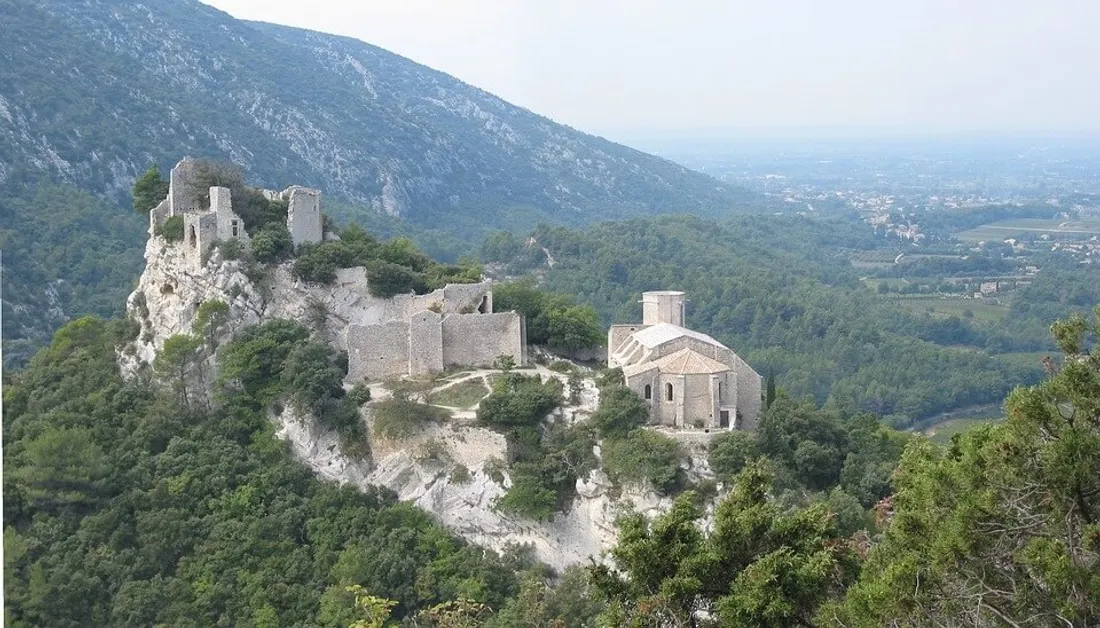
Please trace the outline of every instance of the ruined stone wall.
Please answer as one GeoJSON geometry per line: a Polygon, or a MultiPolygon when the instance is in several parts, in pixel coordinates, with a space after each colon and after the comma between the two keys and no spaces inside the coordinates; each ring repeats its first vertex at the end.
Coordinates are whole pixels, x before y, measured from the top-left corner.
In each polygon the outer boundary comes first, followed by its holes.
{"type": "Polygon", "coordinates": [[[199,209],[199,202],[192,184],[197,164],[195,160],[185,157],[171,170],[169,180],[170,184],[168,197],[170,202],[169,215],[174,215],[185,212],[199,209]]]}
{"type": "Polygon", "coordinates": [[[525,364],[525,358],[522,316],[514,312],[492,314],[471,314],[467,315],[455,314],[445,316],[442,321],[443,362],[445,366],[459,365],[490,367],[499,355],[511,355],[518,366],[525,364]]]}
{"type": "Polygon", "coordinates": [[[209,191],[210,197],[210,209],[217,219],[217,239],[222,240],[237,238],[246,244],[249,240],[241,218],[232,210],[231,189],[224,187],[211,187],[209,191]]]}
{"type": "Polygon", "coordinates": [[[213,213],[184,213],[184,238],[183,245],[185,249],[187,258],[194,267],[201,267],[205,255],[217,240],[217,219],[213,213]]]}
{"type": "Polygon", "coordinates": [[[284,194],[288,199],[288,211],[287,226],[290,233],[295,247],[305,243],[312,243],[321,242],[323,238],[323,224],[320,206],[320,191],[299,186],[291,186],[284,194]]]}
{"type": "Polygon", "coordinates": [[[493,313],[492,302],[491,281],[484,281],[473,284],[448,284],[442,289],[443,313],[447,314],[456,313],[465,314],[479,312],[484,314],[493,313]]]}
{"type": "Polygon", "coordinates": [[[170,215],[171,206],[170,197],[167,197],[149,212],[150,225],[149,226],[149,233],[153,234],[156,230],[170,215]]]}
{"type": "Polygon", "coordinates": [[[444,368],[443,352],[444,344],[442,336],[442,315],[429,311],[424,311],[411,316],[409,323],[409,337],[408,354],[409,374],[416,376],[442,372],[444,368]]]}
{"type": "Polygon", "coordinates": [[[407,375],[409,371],[409,322],[392,321],[386,324],[365,326],[353,325],[348,327],[346,334],[346,342],[349,355],[349,381],[357,381],[365,379],[376,381],[398,376],[407,375]]]}

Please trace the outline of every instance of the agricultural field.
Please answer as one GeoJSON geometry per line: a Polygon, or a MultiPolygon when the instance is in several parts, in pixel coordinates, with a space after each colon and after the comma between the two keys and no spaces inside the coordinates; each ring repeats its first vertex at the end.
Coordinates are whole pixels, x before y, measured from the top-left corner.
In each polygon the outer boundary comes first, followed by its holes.
{"type": "Polygon", "coordinates": [[[990,241],[1002,241],[1009,238],[1018,238],[1022,236],[1048,234],[1052,240],[1086,240],[1100,234],[1100,220],[1078,221],[1070,221],[1054,219],[1022,218],[986,224],[954,234],[956,239],[967,242],[990,241]]]}
{"type": "Polygon", "coordinates": [[[850,258],[851,265],[855,268],[867,270],[875,270],[888,267],[894,265],[898,252],[883,250],[877,250],[873,251],[861,251],[853,252],[850,258]]]}
{"type": "Polygon", "coordinates": [[[929,314],[933,316],[945,318],[955,316],[962,318],[969,318],[988,323],[997,323],[1010,311],[1008,305],[992,299],[977,299],[947,296],[919,296],[913,297],[897,296],[892,298],[901,306],[915,314],[929,314]]]}

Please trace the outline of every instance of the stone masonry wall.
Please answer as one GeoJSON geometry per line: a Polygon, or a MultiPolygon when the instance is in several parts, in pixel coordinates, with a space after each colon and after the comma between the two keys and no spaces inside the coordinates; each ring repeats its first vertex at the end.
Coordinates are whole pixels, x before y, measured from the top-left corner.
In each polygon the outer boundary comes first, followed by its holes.
{"type": "Polygon", "coordinates": [[[171,204],[170,197],[167,197],[154,208],[150,211],[149,216],[150,220],[149,233],[153,234],[156,230],[170,215],[171,204]]]}
{"type": "Polygon", "coordinates": [[[487,313],[493,313],[492,305],[491,282],[485,281],[473,284],[448,284],[443,289],[443,313],[472,313],[476,312],[487,313]]]}
{"type": "Polygon", "coordinates": [[[444,371],[442,327],[442,315],[434,312],[424,311],[411,316],[409,323],[409,343],[408,354],[409,374],[416,376],[440,372],[444,371]]]}
{"type": "Polygon", "coordinates": [[[305,243],[312,243],[321,242],[323,237],[323,224],[320,207],[320,191],[299,186],[291,186],[285,193],[288,198],[288,214],[287,225],[295,247],[305,243]]]}
{"type": "Polygon", "coordinates": [[[189,158],[184,158],[171,170],[170,175],[169,202],[170,200],[169,216],[200,208],[198,200],[194,195],[195,190],[191,184],[197,162],[189,158]]]}
{"type": "Polygon", "coordinates": [[[247,244],[249,239],[244,229],[243,220],[232,210],[231,189],[224,187],[211,187],[209,192],[210,196],[210,209],[217,219],[217,240],[225,240],[236,238],[247,244]],[[236,226],[236,233],[234,233],[234,222],[236,226]]]}
{"type": "Polygon", "coordinates": [[[761,407],[760,395],[762,388],[762,377],[730,349],[716,346],[690,337],[684,336],[662,345],[647,354],[648,359],[655,360],[685,348],[689,348],[729,366],[736,375],[737,397],[738,410],[742,413],[741,426],[747,430],[755,430],[758,424],[761,407]]]}
{"type": "Polygon", "coordinates": [[[349,368],[348,381],[357,381],[364,378],[375,381],[408,374],[409,340],[409,323],[401,321],[392,321],[381,325],[362,326],[354,325],[348,327],[346,338],[349,355],[349,368]]]}
{"type": "Polygon", "coordinates": [[[191,264],[196,267],[201,267],[204,255],[217,240],[217,223],[216,216],[212,213],[185,213],[184,218],[184,240],[183,245],[186,251],[186,255],[191,264]]]}
{"type": "Polygon", "coordinates": [[[492,314],[450,315],[444,317],[442,323],[443,360],[444,366],[457,365],[482,366],[489,367],[501,355],[511,355],[518,366],[525,363],[523,340],[523,323],[522,316],[514,312],[492,314]]]}
{"type": "Polygon", "coordinates": [[[622,343],[629,339],[632,334],[648,327],[650,325],[638,324],[614,324],[609,327],[608,335],[607,354],[610,362],[610,357],[616,352],[622,343]]]}

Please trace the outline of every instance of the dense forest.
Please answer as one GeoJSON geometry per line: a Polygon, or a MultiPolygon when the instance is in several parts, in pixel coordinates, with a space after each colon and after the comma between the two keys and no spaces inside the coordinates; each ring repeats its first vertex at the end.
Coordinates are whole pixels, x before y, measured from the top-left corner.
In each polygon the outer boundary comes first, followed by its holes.
{"type": "Polygon", "coordinates": [[[989,325],[957,316],[943,318],[914,315],[865,288],[841,250],[872,250],[881,245],[870,230],[839,220],[814,220],[796,216],[736,217],[720,223],[695,217],[672,216],[599,224],[582,231],[543,226],[523,238],[502,232],[488,238],[482,248],[482,258],[508,276],[536,275],[545,287],[573,295],[596,308],[604,323],[640,320],[639,294],[646,290],[675,288],[688,292],[687,325],[715,336],[743,356],[761,373],[774,373],[783,388],[796,397],[807,395],[834,408],[877,413],[898,427],[949,409],[998,402],[1018,384],[1036,382],[1041,374],[1037,352],[1055,352],[1047,331],[1051,322],[1100,300],[1100,278],[1095,271],[1076,269],[1041,274],[1024,289],[1001,325],[989,325]]]}
{"type": "Polygon", "coordinates": [[[115,362],[116,346],[134,333],[127,323],[84,318],[63,327],[26,370],[4,381],[5,624],[14,626],[171,625],[284,625],[559,626],[750,626],[1095,625],[1100,619],[1100,405],[1100,309],[1091,322],[1079,316],[1054,325],[1054,335],[1065,360],[1050,365],[1046,382],[1008,396],[1005,421],[957,435],[947,448],[882,427],[873,416],[840,414],[775,394],[756,435],[733,432],[714,442],[709,457],[721,485],[684,482],[658,435],[642,428],[638,402],[610,371],[602,378],[603,400],[596,414],[561,437],[530,430],[543,402],[561,394],[515,374],[505,377],[479,419],[506,431],[517,444],[515,498],[499,507],[522,509],[546,489],[538,487],[588,438],[602,444],[608,472],[622,482],[646,482],[677,497],[671,510],[653,520],[630,514],[621,520],[614,570],[601,565],[552,574],[518,552],[501,557],[456,540],[423,513],[379,489],[365,492],[320,481],[290,455],[267,416],[285,403],[313,409],[319,420],[338,430],[340,409],[361,402],[343,392],[341,358],[294,322],[274,321],[240,331],[221,347],[213,400],[203,400],[169,384],[172,359],[159,360],[153,378],[121,379],[115,362]],[[712,526],[699,528],[706,502],[718,496],[712,526]]]}

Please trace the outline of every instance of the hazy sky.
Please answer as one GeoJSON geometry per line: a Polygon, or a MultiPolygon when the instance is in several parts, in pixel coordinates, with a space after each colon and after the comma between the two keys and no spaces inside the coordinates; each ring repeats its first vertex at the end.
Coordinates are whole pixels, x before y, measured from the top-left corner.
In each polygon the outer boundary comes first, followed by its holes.
{"type": "Polygon", "coordinates": [[[582,129],[615,137],[707,128],[762,130],[797,127],[844,127],[956,131],[1100,130],[1100,0],[691,0],[663,1],[631,0],[203,0],[237,17],[273,22],[355,37],[441,70],[541,114],[582,129]]]}

